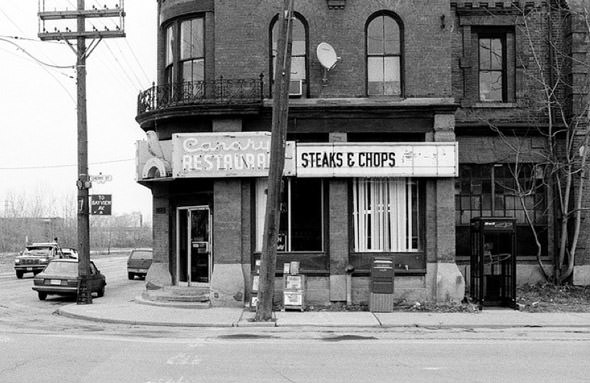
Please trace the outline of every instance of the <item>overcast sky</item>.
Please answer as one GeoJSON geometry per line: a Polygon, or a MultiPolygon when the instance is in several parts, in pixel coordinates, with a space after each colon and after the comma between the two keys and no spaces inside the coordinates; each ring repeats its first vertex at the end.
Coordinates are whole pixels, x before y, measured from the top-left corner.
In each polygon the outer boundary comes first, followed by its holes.
{"type": "MultiPolygon", "coordinates": [[[[49,201],[76,197],[77,162],[76,77],[74,69],[56,69],[38,62],[60,66],[74,66],[76,59],[74,52],[63,42],[39,42],[38,0],[0,0],[0,216],[4,209],[4,202],[11,195],[26,195],[28,199],[41,195],[49,201]]],[[[112,175],[112,181],[104,184],[94,184],[90,194],[113,194],[113,215],[140,211],[146,220],[151,220],[151,192],[135,182],[135,141],[146,137],[134,119],[136,114],[136,98],[139,91],[147,89],[156,78],[156,0],[127,0],[124,4],[126,13],[125,24],[126,38],[103,39],[87,60],[87,100],[90,174],[112,175]]],[[[46,6],[71,10],[76,8],[76,0],[46,0],[46,6]]],[[[113,6],[118,0],[86,0],[86,7],[113,6]]],[[[104,23],[97,19],[91,23],[99,29],[104,29],[104,23]]],[[[114,27],[114,22],[108,21],[107,26],[114,27]]]]}

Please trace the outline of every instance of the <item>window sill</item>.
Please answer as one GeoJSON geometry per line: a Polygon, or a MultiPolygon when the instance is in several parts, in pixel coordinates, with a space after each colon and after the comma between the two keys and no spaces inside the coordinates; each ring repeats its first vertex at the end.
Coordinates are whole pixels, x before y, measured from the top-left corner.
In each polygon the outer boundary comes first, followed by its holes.
{"type": "Polygon", "coordinates": [[[502,108],[517,108],[519,104],[515,103],[503,102],[477,102],[472,105],[472,108],[480,108],[478,109],[485,108],[495,109],[502,108]]]}

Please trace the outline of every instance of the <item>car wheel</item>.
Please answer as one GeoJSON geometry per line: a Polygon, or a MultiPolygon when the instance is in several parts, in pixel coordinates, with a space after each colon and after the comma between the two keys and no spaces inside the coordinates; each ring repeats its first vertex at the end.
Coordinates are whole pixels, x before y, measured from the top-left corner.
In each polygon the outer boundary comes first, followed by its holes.
{"type": "Polygon", "coordinates": [[[97,292],[97,297],[103,297],[105,293],[105,285],[102,285],[101,289],[97,292]]]}
{"type": "Polygon", "coordinates": [[[48,293],[44,292],[39,291],[38,294],[39,299],[41,300],[45,300],[47,298],[47,294],[48,293]]]}
{"type": "Polygon", "coordinates": [[[18,279],[22,279],[23,277],[23,272],[21,271],[16,271],[16,275],[18,279]]]}
{"type": "Polygon", "coordinates": [[[135,274],[130,272],[128,274],[128,278],[129,280],[133,280],[135,276],[135,274]]]}

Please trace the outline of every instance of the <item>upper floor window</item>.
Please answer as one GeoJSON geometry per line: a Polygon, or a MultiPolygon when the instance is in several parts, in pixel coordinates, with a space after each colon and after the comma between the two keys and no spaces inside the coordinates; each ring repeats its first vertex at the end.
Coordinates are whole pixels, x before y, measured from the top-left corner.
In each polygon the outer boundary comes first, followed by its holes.
{"type": "Polygon", "coordinates": [[[401,85],[402,43],[402,27],[400,22],[395,18],[388,14],[379,14],[370,20],[367,26],[366,33],[367,73],[367,92],[369,96],[401,96],[402,92],[401,85]]]}
{"type": "Polygon", "coordinates": [[[479,100],[485,102],[503,102],[506,98],[506,86],[505,75],[506,71],[505,56],[505,40],[502,36],[486,35],[479,35],[478,43],[479,51],[478,69],[479,75],[479,100]]]}
{"type": "Polygon", "coordinates": [[[516,42],[515,27],[511,25],[512,19],[508,19],[501,16],[487,18],[475,16],[460,16],[463,23],[463,54],[459,62],[462,70],[463,92],[461,99],[462,107],[488,107],[495,104],[504,103],[511,104],[516,103],[517,88],[516,57],[516,42]],[[495,22],[505,24],[504,26],[494,25],[495,22]]]}
{"type": "Polygon", "coordinates": [[[183,20],[180,25],[180,54],[181,78],[183,82],[191,82],[204,80],[204,24],[202,18],[183,20]]]}
{"type": "Polygon", "coordinates": [[[202,17],[182,20],[173,23],[168,26],[165,31],[166,44],[164,57],[165,77],[167,83],[171,84],[175,82],[192,82],[204,80],[205,74],[205,45],[204,20],[202,17]]]}
{"type": "Polygon", "coordinates": [[[168,26],[166,29],[166,39],[165,62],[165,75],[166,83],[170,84],[174,82],[173,75],[173,70],[174,66],[173,63],[174,31],[173,26],[168,26]]]}
{"type": "MultiPolygon", "coordinates": [[[[307,77],[306,71],[307,61],[307,37],[306,28],[302,20],[297,16],[293,18],[292,31],[292,45],[291,62],[290,79],[291,83],[290,90],[290,94],[295,94],[297,89],[295,89],[300,83],[305,84],[307,77]]],[[[273,22],[271,35],[271,78],[274,78],[274,72],[276,65],[276,61],[278,45],[280,23],[277,17],[273,22]]]]}

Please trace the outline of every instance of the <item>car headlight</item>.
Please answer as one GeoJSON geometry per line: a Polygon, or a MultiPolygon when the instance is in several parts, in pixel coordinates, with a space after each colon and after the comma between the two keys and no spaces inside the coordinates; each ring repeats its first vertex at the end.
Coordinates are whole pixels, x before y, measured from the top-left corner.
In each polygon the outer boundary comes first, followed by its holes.
{"type": "Polygon", "coordinates": [[[20,259],[15,259],[15,264],[18,264],[22,261],[20,259]]]}
{"type": "Polygon", "coordinates": [[[40,258],[39,262],[40,261],[42,263],[46,263],[48,262],[48,258],[40,258]]]}

